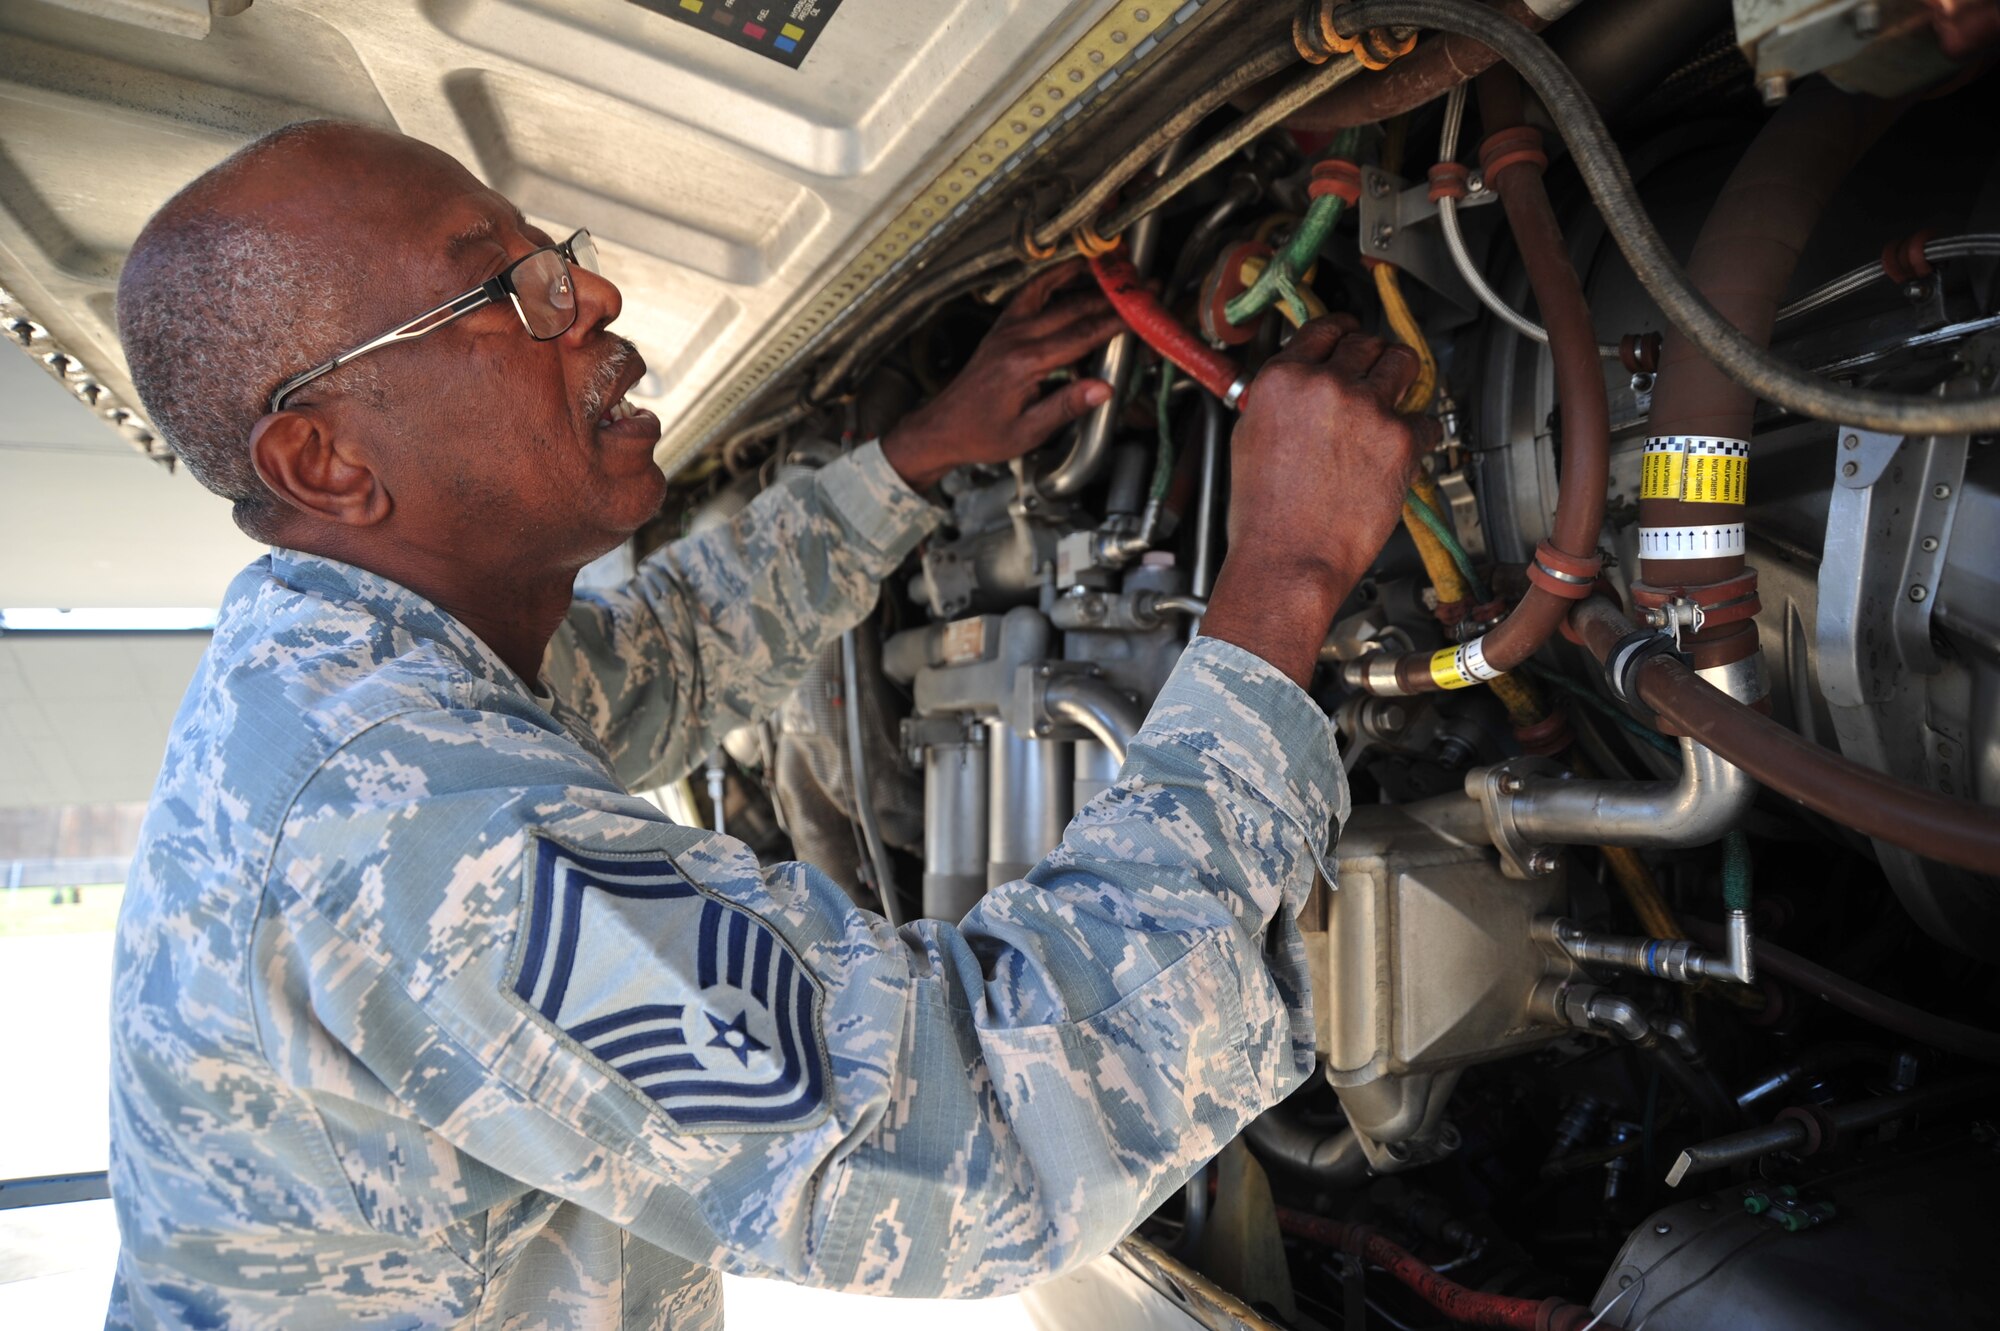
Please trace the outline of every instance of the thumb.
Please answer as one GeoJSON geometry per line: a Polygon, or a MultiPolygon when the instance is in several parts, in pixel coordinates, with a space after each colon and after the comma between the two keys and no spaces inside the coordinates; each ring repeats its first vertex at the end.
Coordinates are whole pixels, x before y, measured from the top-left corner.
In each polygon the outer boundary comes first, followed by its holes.
{"type": "Polygon", "coordinates": [[[1043,443],[1065,425],[1083,416],[1111,398],[1112,388],[1105,380],[1090,378],[1075,381],[1037,400],[1021,416],[1014,431],[1015,441],[1022,454],[1043,443]]]}

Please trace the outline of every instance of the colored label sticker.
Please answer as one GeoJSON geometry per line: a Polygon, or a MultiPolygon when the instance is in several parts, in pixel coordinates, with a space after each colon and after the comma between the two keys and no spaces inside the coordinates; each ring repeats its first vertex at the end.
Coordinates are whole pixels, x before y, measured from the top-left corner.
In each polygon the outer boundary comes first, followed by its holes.
{"type": "Polygon", "coordinates": [[[801,65],[838,8],[842,0],[626,0],[647,11],[690,26],[710,36],[795,69],[801,65]]]}
{"type": "Polygon", "coordinates": [[[1505,673],[1489,665],[1483,654],[1483,635],[1465,642],[1458,649],[1458,661],[1460,672],[1471,679],[1482,682],[1491,680],[1505,673]]]}
{"type": "Polygon", "coordinates": [[[1462,671],[1460,663],[1460,648],[1441,648],[1433,653],[1430,662],[1430,672],[1433,680],[1440,688],[1449,690],[1469,687],[1476,682],[1462,671]]]}
{"type": "Polygon", "coordinates": [[[1641,498],[1680,500],[1684,502],[1742,504],[1747,501],[1748,445],[1745,441],[1707,437],[1673,436],[1649,438],[1642,459],[1641,498]]]}
{"type": "Polygon", "coordinates": [[[1745,529],[1742,523],[1663,528],[1640,528],[1639,533],[1639,554],[1643,560],[1690,560],[1739,555],[1745,552],[1745,529]]]}

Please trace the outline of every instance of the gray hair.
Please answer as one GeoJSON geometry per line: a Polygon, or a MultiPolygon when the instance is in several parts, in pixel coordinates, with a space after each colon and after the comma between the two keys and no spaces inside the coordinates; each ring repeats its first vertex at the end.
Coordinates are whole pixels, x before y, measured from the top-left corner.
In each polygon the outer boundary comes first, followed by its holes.
{"type": "MultiPolygon", "coordinates": [[[[256,540],[272,540],[284,508],[256,473],[249,450],[250,433],[278,384],[372,334],[354,329],[354,271],[334,252],[255,219],[233,215],[227,204],[228,186],[273,156],[325,134],[352,131],[353,126],[322,120],[292,124],[257,139],[187,185],[153,216],[134,245],[120,278],[116,306],[120,336],[138,396],[163,437],[204,486],[232,502],[235,523],[256,540]]],[[[381,399],[381,384],[366,361],[342,370],[337,389],[381,399]]]]}

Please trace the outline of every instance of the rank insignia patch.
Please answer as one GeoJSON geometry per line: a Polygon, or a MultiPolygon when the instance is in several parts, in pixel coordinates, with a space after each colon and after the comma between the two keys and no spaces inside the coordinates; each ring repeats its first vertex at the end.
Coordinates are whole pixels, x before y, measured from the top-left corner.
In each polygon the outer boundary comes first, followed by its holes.
{"type": "Polygon", "coordinates": [[[818,1029],[820,988],[777,934],[756,916],[700,892],[662,855],[592,856],[538,837],[511,980],[512,991],[529,1009],[661,1106],[676,1122],[693,1127],[791,1127],[816,1116],[824,1103],[825,1079],[818,1029]]]}

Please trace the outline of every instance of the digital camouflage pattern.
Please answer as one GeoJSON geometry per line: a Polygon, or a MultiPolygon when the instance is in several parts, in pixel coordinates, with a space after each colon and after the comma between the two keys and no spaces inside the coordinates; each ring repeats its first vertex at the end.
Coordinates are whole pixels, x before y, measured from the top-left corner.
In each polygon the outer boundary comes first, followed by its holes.
{"type": "Polygon", "coordinates": [[[718,1269],[874,1294],[979,1296],[1012,1290],[1101,1253],[1312,1066],[1310,1001],[1296,912],[1347,798],[1329,723],[1303,692],[1253,655],[1204,639],[1185,654],[1115,785],[1076,818],[1061,847],[1023,881],[997,890],[957,928],[927,920],[894,933],[808,865],[761,866],[739,842],[670,823],[626,788],[680,774],[725,730],[781,699],[826,640],[857,621],[934,516],[872,449],[765,494],[733,523],[655,554],[624,591],[581,598],[549,651],[544,690],[524,685],[464,627],[426,600],[361,569],[277,550],[233,583],[210,650],[176,722],[119,925],[113,1047],[113,1187],[124,1241],[108,1324],[115,1328],[709,1328],[721,1324],[718,1269]]]}

